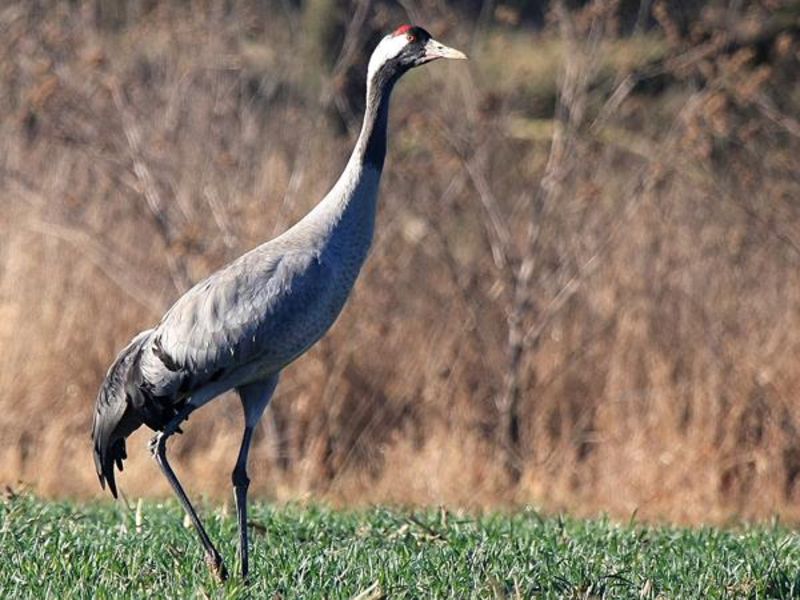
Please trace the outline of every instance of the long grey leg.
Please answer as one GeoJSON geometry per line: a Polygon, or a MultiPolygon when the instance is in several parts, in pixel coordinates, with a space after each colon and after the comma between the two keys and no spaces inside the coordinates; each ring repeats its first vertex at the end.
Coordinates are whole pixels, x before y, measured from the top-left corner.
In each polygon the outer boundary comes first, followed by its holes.
{"type": "Polygon", "coordinates": [[[232,481],[234,488],[234,496],[236,504],[239,535],[239,555],[241,566],[242,578],[247,580],[248,574],[249,556],[247,534],[247,493],[250,481],[246,469],[247,459],[253,431],[252,427],[246,425],[237,462],[232,475],[232,481]]]}
{"type": "Polygon", "coordinates": [[[247,525],[247,493],[250,481],[247,472],[247,462],[254,429],[260,419],[272,396],[278,381],[278,374],[266,381],[252,384],[237,388],[243,407],[245,415],[245,427],[240,449],[236,464],[232,474],[232,480],[237,511],[237,517],[239,533],[239,553],[242,577],[245,581],[248,577],[249,567],[248,532],[247,525]]]}
{"type": "Polygon", "coordinates": [[[167,460],[166,453],[166,440],[177,431],[179,426],[195,408],[188,404],[165,428],[163,432],[157,433],[150,442],[149,446],[154,457],[178,498],[185,511],[190,518],[197,532],[205,552],[205,560],[209,567],[218,579],[223,580],[227,579],[227,572],[221,556],[212,543],[197,514],[167,460]]]}

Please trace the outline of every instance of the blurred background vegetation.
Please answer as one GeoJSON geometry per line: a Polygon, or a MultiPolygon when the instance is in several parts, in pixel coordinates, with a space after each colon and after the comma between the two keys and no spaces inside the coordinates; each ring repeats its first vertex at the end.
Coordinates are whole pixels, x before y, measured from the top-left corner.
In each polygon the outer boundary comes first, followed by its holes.
{"type": "MultiPolygon", "coordinates": [[[[395,93],[376,243],[353,297],[331,334],[287,371],[251,453],[253,489],[267,499],[314,498],[345,504],[382,502],[484,507],[534,503],[547,509],[690,522],[780,516],[800,518],[800,51],[800,2],[784,0],[690,2],[686,0],[527,1],[235,0],[8,0],[0,10],[0,482],[16,487],[21,480],[46,496],[101,494],[92,468],[89,428],[94,395],[109,363],[133,334],[151,325],[190,284],[290,225],[322,197],[340,172],[359,129],[367,56],[377,40],[403,22],[413,21],[472,57],[467,65],[437,64],[406,77],[395,93]]],[[[242,422],[238,402],[228,398],[201,410],[174,445],[175,465],[191,489],[226,498],[242,422]]],[[[168,493],[145,448],[148,432],[135,434],[121,488],[129,495],[168,493]]]]}

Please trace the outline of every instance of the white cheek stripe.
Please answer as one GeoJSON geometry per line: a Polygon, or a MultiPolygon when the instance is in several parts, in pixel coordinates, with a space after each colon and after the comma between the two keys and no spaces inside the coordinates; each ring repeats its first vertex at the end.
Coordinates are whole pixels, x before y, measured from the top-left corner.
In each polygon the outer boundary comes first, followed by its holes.
{"type": "Polygon", "coordinates": [[[371,80],[376,71],[389,60],[397,56],[408,43],[405,35],[400,35],[394,36],[390,35],[383,38],[374,51],[371,56],[368,67],[368,78],[371,80]]]}

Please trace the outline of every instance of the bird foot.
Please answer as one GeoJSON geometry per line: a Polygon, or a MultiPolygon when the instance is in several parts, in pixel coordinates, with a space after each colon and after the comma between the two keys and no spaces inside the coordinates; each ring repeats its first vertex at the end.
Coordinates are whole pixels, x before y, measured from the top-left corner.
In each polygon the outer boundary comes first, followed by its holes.
{"type": "Polygon", "coordinates": [[[223,582],[227,580],[228,576],[227,570],[220,555],[215,553],[207,553],[205,556],[205,562],[209,569],[218,581],[223,582]]]}

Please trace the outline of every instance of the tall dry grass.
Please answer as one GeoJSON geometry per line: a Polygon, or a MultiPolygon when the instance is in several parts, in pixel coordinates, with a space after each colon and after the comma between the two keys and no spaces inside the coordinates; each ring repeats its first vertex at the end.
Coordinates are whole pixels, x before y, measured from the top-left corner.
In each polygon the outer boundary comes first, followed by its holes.
{"type": "MultiPolygon", "coordinates": [[[[287,371],[257,438],[251,460],[255,492],[276,499],[315,497],[343,503],[391,502],[487,506],[533,502],[546,508],[687,521],[798,516],[800,453],[796,396],[800,388],[800,270],[798,15],[791,2],[740,2],[735,12],[712,3],[688,16],[666,2],[653,3],[651,20],[627,3],[593,2],[572,12],[556,1],[540,30],[506,6],[472,16],[437,2],[406,3],[410,16],[473,57],[468,67],[435,65],[407,77],[395,93],[376,244],[348,307],[329,336],[287,371]]],[[[388,3],[252,3],[192,2],[184,5],[89,1],[68,4],[12,2],[0,9],[0,282],[0,482],[28,482],[45,495],[87,496],[98,493],[87,434],[95,391],[115,353],[134,333],[152,324],[186,286],[299,219],[327,190],[345,162],[358,128],[364,60],[377,35],[409,17],[388,3]],[[314,30],[313,10],[330,10],[331,29],[314,30]]],[[[228,397],[200,411],[172,450],[191,490],[225,496],[242,426],[237,402],[228,397]]],[[[146,431],[134,435],[121,488],[129,494],[168,493],[145,449],[146,431]]]]}

